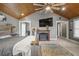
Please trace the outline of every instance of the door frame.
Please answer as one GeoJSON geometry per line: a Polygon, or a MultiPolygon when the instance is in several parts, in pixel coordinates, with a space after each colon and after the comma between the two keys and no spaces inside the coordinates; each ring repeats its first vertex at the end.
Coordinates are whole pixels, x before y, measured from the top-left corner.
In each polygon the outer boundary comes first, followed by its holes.
{"type": "Polygon", "coordinates": [[[19,36],[22,36],[22,23],[29,23],[30,25],[30,36],[31,34],[31,21],[19,21],[19,36]]]}
{"type": "MultiPolygon", "coordinates": [[[[56,27],[57,33],[56,37],[58,38],[58,23],[61,24],[61,29],[62,27],[61,21],[56,21],[56,27]]],[[[62,28],[61,30],[61,36],[62,34],[62,28]]]]}
{"type": "MultiPolygon", "coordinates": [[[[56,21],[56,27],[56,31],[58,31],[58,27],[57,29],[58,25],[57,24],[60,23],[61,23],[61,29],[62,27],[62,23],[65,23],[66,25],[66,35],[67,37],[65,38],[69,39],[69,26],[67,25],[69,25],[68,21],[56,21]]],[[[62,28],[61,30],[61,36],[62,34],[62,28]]],[[[57,38],[57,35],[56,36],[57,38]]]]}
{"type": "Polygon", "coordinates": [[[62,31],[60,28],[60,35],[58,31],[59,31],[59,25],[62,27],[60,22],[58,22],[57,25],[57,39],[59,35],[61,38],[62,34],[61,31],[62,31]]]}

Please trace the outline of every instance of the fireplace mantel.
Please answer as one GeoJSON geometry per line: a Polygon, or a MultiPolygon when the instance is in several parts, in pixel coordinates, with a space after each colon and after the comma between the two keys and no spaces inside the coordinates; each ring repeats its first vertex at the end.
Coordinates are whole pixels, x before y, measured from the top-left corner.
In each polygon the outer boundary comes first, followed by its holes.
{"type": "Polygon", "coordinates": [[[49,33],[51,31],[49,30],[39,30],[36,32],[41,33],[49,33]]]}

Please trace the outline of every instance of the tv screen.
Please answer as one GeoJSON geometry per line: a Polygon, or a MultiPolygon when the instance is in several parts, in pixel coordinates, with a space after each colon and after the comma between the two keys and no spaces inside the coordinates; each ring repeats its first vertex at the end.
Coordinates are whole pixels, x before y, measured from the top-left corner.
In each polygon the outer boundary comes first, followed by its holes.
{"type": "Polygon", "coordinates": [[[51,18],[47,18],[45,19],[40,19],[39,22],[39,27],[44,27],[49,26],[53,26],[53,19],[51,18]]]}

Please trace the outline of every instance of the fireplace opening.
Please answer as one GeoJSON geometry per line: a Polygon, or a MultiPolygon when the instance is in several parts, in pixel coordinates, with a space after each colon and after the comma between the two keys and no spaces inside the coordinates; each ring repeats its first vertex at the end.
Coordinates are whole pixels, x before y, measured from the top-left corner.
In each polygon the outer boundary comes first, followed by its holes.
{"type": "Polygon", "coordinates": [[[48,33],[39,33],[39,41],[48,41],[49,39],[49,38],[48,35],[49,37],[48,33]]]}

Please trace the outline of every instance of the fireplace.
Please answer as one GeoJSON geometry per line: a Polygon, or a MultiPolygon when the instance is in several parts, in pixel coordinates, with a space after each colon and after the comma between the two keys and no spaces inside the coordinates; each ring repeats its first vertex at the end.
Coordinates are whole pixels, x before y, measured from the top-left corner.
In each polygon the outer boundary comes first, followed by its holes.
{"type": "Polygon", "coordinates": [[[50,30],[38,30],[37,32],[39,41],[49,41],[50,39],[50,30]]]}
{"type": "Polygon", "coordinates": [[[49,37],[48,33],[39,33],[39,41],[48,41],[49,39],[49,38],[48,35],[49,37]]]}

